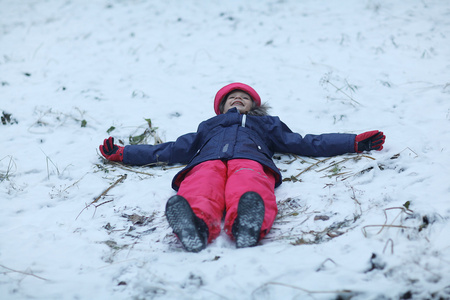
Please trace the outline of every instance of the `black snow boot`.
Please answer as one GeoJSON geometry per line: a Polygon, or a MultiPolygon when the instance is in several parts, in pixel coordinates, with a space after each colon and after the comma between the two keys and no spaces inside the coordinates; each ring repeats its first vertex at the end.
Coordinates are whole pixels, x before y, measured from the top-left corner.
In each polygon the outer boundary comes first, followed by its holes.
{"type": "Polygon", "coordinates": [[[264,220],[265,209],[263,200],[259,194],[255,192],[247,192],[242,195],[239,201],[237,217],[232,227],[232,233],[235,238],[237,248],[253,247],[258,243],[262,224],[264,220]]]}
{"type": "Polygon", "coordinates": [[[186,250],[190,252],[198,252],[206,248],[209,233],[206,223],[195,215],[187,200],[181,196],[175,195],[169,199],[166,205],[166,217],[173,231],[181,242],[186,250]]]}

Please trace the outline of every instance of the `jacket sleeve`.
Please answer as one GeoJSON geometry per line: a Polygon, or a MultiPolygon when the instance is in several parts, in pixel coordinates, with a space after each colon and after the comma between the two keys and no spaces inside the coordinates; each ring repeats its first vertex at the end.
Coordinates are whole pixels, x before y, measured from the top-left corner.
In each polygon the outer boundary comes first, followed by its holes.
{"type": "Polygon", "coordinates": [[[318,135],[308,134],[303,137],[300,134],[292,132],[279,118],[273,116],[272,122],[268,122],[269,129],[271,133],[271,138],[275,152],[286,153],[290,153],[305,156],[327,157],[355,152],[354,145],[356,134],[332,133],[322,134],[318,135]]]}
{"type": "Polygon", "coordinates": [[[197,141],[198,133],[190,133],[180,136],[175,142],[168,142],[156,145],[127,145],[124,149],[124,156],[123,163],[131,165],[143,165],[160,162],[171,164],[179,163],[184,164],[188,163],[195,154],[197,150],[197,141]]]}

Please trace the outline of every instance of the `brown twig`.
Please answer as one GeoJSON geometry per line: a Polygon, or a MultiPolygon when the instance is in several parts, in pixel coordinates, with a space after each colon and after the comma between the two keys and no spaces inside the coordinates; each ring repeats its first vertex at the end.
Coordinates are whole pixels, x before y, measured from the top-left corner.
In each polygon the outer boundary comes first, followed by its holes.
{"type": "Polygon", "coordinates": [[[347,161],[351,159],[355,159],[353,158],[344,158],[344,159],[338,162],[332,163],[326,167],[319,170],[316,170],[316,172],[321,172],[325,170],[335,166],[339,164],[347,161]]]}
{"type": "MultiPolygon", "coordinates": [[[[402,212],[403,212],[410,215],[414,212],[410,210],[405,208],[406,207],[390,207],[392,208],[388,208],[384,209],[385,221],[384,225],[386,225],[388,221],[388,217],[386,211],[391,210],[398,209],[402,210],[401,211],[394,219],[391,223],[391,226],[402,212]]],[[[381,228],[379,232],[377,234],[381,233],[381,231],[385,228],[381,228]]]]}
{"type": "Polygon", "coordinates": [[[413,211],[404,207],[391,207],[383,210],[385,218],[385,221],[383,225],[370,225],[364,226],[362,229],[363,233],[367,238],[367,233],[365,229],[367,227],[381,227],[381,228],[376,234],[376,235],[380,234],[383,230],[383,229],[387,227],[387,228],[391,227],[395,228],[414,229],[413,227],[409,227],[400,225],[393,225],[393,224],[400,214],[403,212],[406,214],[411,215],[414,213],[413,211]],[[395,217],[391,224],[392,225],[387,225],[388,219],[387,213],[385,213],[389,210],[395,210],[393,209],[397,209],[401,210],[399,214],[395,217]]]}
{"type": "MultiPolygon", "coordinates": [[[[100,199],[106,195],[109,191],[120,183],[127,178],[127,174],[123,174],[125,175],[120,176],[120,178],[115,181],[112,185],[105,190],[89,204],[84,207],[81,211],[76,218],[76,221],[83,211],[93,205],[96,207],[94,208],[96,208],[106,203],[112,202],[114,200],[110,200],[102,203],[98,205],[95,205],[100,199]]],[[[95,216],[95,212],[94,210],[94,214],[95,216]]]]}
{"type": "Polygon", "coordinates": [[[329,160],[334,157],[330,157],[320,160],[313,164],[308,167],[298,174],[294,176],[297,178],[304,173],[310,170],[314,167],[319,165],[321,163],[325,162],[329,160]]]}
{"type": "Polygon", "coordinates": [[[97,205],[96,204],[92,204],[90,205],[94,205],[95,209],[94,210],[93,218],[95,215],[96,211],[98,207],[107,203],[109,203],[113,201],[114,200],[109,200],[104,202],[103,202],[97,205]]]}
{"type": "Polygon", "coordinates": [[[376,160],[376,159],[370,156],[363,154],[359,155],[362,157],[370,158],[368,159],[376,160]]]}
{"type": "Polygon", "coordinates": [[[120,183],[127,178],[127,174],[123,174],[125,175],[120,176],[120,178],[116,180],[113,184],[101,193],[101,195],[94,199],[94,200],[90,205],[94,204],[94,203],[98,202],[99,199],[106,195],[109,191],[120,183]]]}
{"type": "Polygon", "coordinates": [[[111,161],[108,161],[109,163],[118,167],[122,169],[127,171],[132,172],[149,176],[156,176],[153,174],[144,172],[135,170],[132,168],[126,166],[120,163],[111,161]]]}

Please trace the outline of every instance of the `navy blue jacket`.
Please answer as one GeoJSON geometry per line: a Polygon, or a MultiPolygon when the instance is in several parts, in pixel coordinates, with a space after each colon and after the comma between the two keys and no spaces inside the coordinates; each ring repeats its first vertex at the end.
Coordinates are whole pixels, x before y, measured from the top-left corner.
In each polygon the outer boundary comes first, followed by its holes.
{"type": "Polygon", "coordinates": [[[272,169],[277,176],[276,186],[281,185],[281,174],[272,160],[273,153],[289,153],[306,156],[326,157],[355,152],[354,148],[355,134],[340,134],[336,133],[316,135],[307,134],[303,137],[299,134],[291,131],[278,117],[270,116],[254,116],[241,114],[233,107],[226,113],[211,118],[201,123],[196,133],[190,133],[180,136],[176,141],[155,145],[129,145],[125,147],[123,163],[134,165],[144,165],[157,162],[162,162],[170,164],[186,164],[188,165],[173,178],[172,187],[177,190],[186,173],[197,164],[210,160],[250,159],[258,162],[272,169]]]}

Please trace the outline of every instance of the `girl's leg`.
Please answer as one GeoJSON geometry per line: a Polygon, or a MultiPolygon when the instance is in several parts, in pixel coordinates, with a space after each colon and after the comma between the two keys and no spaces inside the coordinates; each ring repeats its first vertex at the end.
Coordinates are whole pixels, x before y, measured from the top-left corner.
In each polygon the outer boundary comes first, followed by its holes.
{"type": "Polygon", "coordinates": [[[265,210],[263,223],[261,228],[260,239],[264,237],[270,230],[277,214],[277,209],[276,198],[274,194],[275,182],[275,178],[271,170],[266,168],[257,162],[251,160],[241,159],[235,159],[227,162],[228,168],[228,179],[226,183],[225,191],[226,211],[224,230],[232,238],[234,238],[232,234],[232,227],[236,219],[239,201],[241,196],[245,193],[250,191],[258,193],[263,200],[265,210]]]}
{"type": "Polygon", "coordinates": [[[220,160],[213,160],[199,164],[189,171],[185,178],[181,183],[177,194],[185,198],[191,207],[195,215],[203,220],[207,225],[209,232],[208,242],[213,241],[220,233],[223,214],[225,207],[224,193],[227,171],[227,167],[225,163],[220,160]]]}

